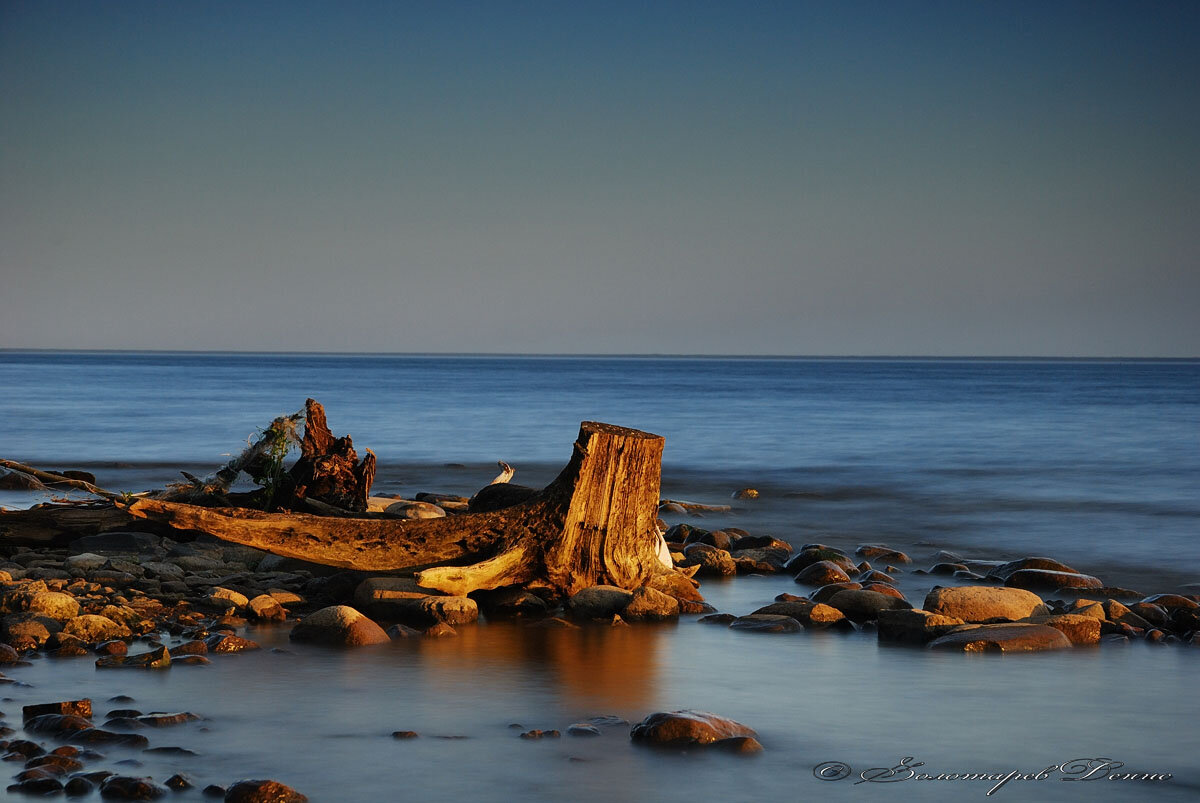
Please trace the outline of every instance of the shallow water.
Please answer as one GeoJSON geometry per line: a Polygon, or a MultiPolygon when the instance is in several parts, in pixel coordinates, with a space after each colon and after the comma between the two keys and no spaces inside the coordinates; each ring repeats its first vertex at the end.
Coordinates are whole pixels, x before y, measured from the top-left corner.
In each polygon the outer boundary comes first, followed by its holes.
{"type": "MultiPolygon", "coordinates": [[[[863,542],[889,542],[926,566],[940,547],[979,559],[1048,554],[1113,583],[1159,593],[1200,579],[1200,362],[843,361],[28,354],[0,353],[0,455],[53,467],[92,467],[105,487],[138,490],[171,481],[176,467],[205,474],[275,415],[300,408],[306,395],[325,402],[332,427],[380,454],[379,492],[470,492],[491,478],[498,457],[516,464],[521,483],[544,485],[566,460],[580,420],[604,420],[665,434],[663,495],[720,504],[739,486],[754,485],[763,495],[728,514],[670,519],[852,549],[863,542]]],[[[678,624],[552,631],[496,622],[461,628],[459,637],[341,652],[288,644],[285,628],[253,628],[248,637],[288,651],[213,657],[213,665],[149,673],[97,672],[90,660],[43,660],[8,673],[33,687],[6,686],[3,709],[13,725],[23,704],[90,695],[102,715],[107,697],[128,692],[142,710],[192,710],[206,720],[149,734],[154,745],[181,745],[201,754],[193,759],[107,751],[143,762],[135,771],[162,779],[182,769],[202,785],[249,777],[277,777],[319,801],[418,799],[862,800],[869,795],[905,800],[985,798],[983,781],[915,781],[854,786],[859,772],[912,757],[931,772],[1032,772],[1079,758],[1110,757],[1134,771],[1174,774],[1172,781],[1130,786],[1118,781],[1012,781],[991,797],[1027,800],[1192,800],[1200,789],[1200,730],[1192,710],[1200,650],[1140,645],[1027,656],[965,656],[878,645],[871,633],[769,636],[739,633],[685,619],[678,624]],[[760,757],[662,754],[633,747],[623,726],[597,739],[521,740],[509,724],[546,729],[602,714],[636,721],[652,711],[686,707],[711,710],[755,727],[767,749],[760,757]],[[828,782],[815,779],[812,767],[835,759],[854,767],[852,778],[828,782]],[[417,741],[393,741],[394,730],[417,730],[417,741]]],[[[786,576],[704,583],[706,598],[721,611],[746,614],[782,592],[804,592],[786,576]]],[[[901,574],[900,586],[917,605],[935,578],[901,574]]],[[[0,505],[30,505],[39,495],[4,493],[0,505]]]]}

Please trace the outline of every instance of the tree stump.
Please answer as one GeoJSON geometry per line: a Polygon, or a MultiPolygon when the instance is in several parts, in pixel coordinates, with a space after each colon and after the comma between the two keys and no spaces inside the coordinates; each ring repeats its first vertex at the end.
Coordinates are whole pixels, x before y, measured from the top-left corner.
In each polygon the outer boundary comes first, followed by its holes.
{"type": "Polygon", "coordinates": [[[198,530],[237,543],[312,562],[364,571],[417,570],[420,585],[454,594],[513,585],[541,586],[568,594],[600,583],[630,589],[641,586],[656,575],[676,573],[659,561],[656,523],[663,441],[658,435],[596,422],[583,422],[570,460],[553,482],[526,502],[499,510],[436,519],[406,520],[323,517],[303,514],[265,513],[237,508],[209,508],[150,499],[137,500],[128,509],[134,516],[161,521],[179,529],[198,530]]]}

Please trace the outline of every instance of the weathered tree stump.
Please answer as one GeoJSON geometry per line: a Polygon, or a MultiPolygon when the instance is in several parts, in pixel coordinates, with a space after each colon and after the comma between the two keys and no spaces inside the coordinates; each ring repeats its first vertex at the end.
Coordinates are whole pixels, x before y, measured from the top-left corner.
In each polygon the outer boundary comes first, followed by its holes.
{"type": "Polygon", "coordinates": [[[286,491],[296,500],[313,499],[346,510],[358,512],[365,511],[376,468],[376,457],[370,449],[360,464],[350,436],[334,437],[327,424],[324,407],[311,398],[306,401],[306,413],[304,435],[300,444],[301,456],[287,474],[286,491]]]}
{"type": "Polygon", "coordinates": [[[420,570],[418,580],[422,586],[456,594],[511,585],[543,586],[566,594],[601,583],[632,589],[644,584],[655,575],[675,572],[659,560],[656,521],[663,439],[657,435],[596,422],[583,422],[570,460],[552,483],[522,504],[498,510],[436,519],[404,520],[326,517],[302,514],[265,513],[237,508],[210,508],[150,499],[137,500],[127,509],[135,516],[161,521],[179,529],[198,530],[237,543],[312,562],[364,571],[420,570]]]}

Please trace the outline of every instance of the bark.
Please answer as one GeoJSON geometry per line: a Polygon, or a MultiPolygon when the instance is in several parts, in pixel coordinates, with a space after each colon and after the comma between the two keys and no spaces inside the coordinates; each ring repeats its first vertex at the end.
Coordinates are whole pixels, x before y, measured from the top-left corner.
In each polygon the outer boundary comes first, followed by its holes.
{"type": "Polygon", "coordinates": [[[77,538],[116,528],[146,530],[145,522],[139,522],[123,508],[111,504],[91,505],[79,505],[75,504],[55,505],[46,504],[32,509],[0,512],[0,543],[11,545],[54,547],[64,546],[77,538]]]}
{"type": "Polygon", "coordinates": [[[656,520],[663,439],[648,433],[595,422],[583,422],[570,460],[554,482],[523,503],[498,510],[434,519],[404,520],[324,517],[305,514],[271,514],[236,508],[209,508],[150,499],[137,500],[127,509],[135,516],[167,523],[176,528],[207,532],[225,540],[316,563],[364,571],[419,570],[420,585],[456,594],[511,585],[545,586],[566,594],[601,583],[632,589],[656,575],[673,571],[658,561],[656,520]]]}

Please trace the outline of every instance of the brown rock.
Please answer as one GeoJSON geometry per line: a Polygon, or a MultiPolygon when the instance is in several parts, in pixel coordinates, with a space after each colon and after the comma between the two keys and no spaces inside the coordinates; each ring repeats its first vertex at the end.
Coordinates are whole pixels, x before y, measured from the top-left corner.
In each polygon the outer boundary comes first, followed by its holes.
{"type": "Polygon", "coordinates": [[[204,640],[209,653],[236,653],[260,649],[260,645],[255,642],[230,633],[221,632],[212,634],[204,640]]]}
{"type": "Polygon", "coordinates": [[[841,591],[831,597],[827,604],[840,611],[854,622],[872,621],[878,619],[880,611],[912,608],[912,605],[905,600],[874,591],[864,589],[841,591]]]}
{"type": "Polygon", "coordinates": [[[803,627],[800,622],[788,616],[764,614],[752,614],[737,618],[729,626],[734,629],[750,632],[765,633],[793,633],[802,631],[803,627]]]}
{"type": "Polygon", "coordinates": [[[635,590],[630,601],[620,613],[621,617],[628,621],[648,621],[672,619],[678,617],[680,605],[678,600],[656,589],[644,586],[635,590]]]}
{"type": "Polygon", "coordinates": [[[987,624],[975,626],[968,625],[931,641],[928,645],[929,649],[968,652],[1028,652],[1070,648],[1072,642],[1059,630],[1045,625],[1025,623],[1007,624],[987,624]]]}
{"type": "Polygon", "coordinates": [[[849,582],[850,578],[844,569],[830,561],[819,561],[806,567],[796,574],[794,578],[795,582],[815,586],[822,586],[834,583],[849,582]]]}
{"type": "Polygon", "coordinates": [[[167,788],[154,782],[152,778],[141,778],[129,776],[114,775],[104,780],[100,785],[101,796],[105,798],[111,798],[127,800],[143,800],[156,799],[170,793],[167,788]]]}
{"type": "Polygon", "coordinates": [[[757,735],[754,730],[742,724],[708,712],[689,710],[659,712],[650,715],[632,728],[631,739],[636,742],[660,746],[675,747],[694,745],[708,745],[723,739],[739,737],[753,737],[757,735]]]}
{"type": "Polygon", "coordinates": [[[1049,613],[1041,598],[1029,591],[1011,588],[998,588],[987,586],[938,587],[929,592],[922,608],[931,612],[962,619],[966,622],[980,623],[1000,620],[1017,621],[1036,615],[1044,615],[1049,613]]]}
{"type": "Polygon", "coordinates": [[[27,705],[22,708],[23,721],[27,722],[33,718],[45,714],[71,715],[88,719],[92,718],[92,705],[90,699],[84,699],[41,704],[27,705]]]}
{"type": "Polygon", "coordinates": [[[1099,620],[1089,616],[1077,614],[1060,614],[1048,616],[1032,617],[1029,621],[1035,624],[1047,625],[1061,631],[1070,641],[1073,645],[1078,646],[1098,644],[1101,636],[1101,624],[1099,620]]]}
{"type": "Polygon", "coordinates": [[[632,593],[616,586],[600,585],[583,589],[571,596],[567,602],[568,611],[576,618],[589,619],[609,619],[614,615],[619,614],[633,598],[632,593]]]}
{"type": "Polygon", "coordinates": [[[75,617],[66,622],[63,628],[63,632],[77,637],[85,642],[92,643],[126,638],[130,636],[131,632],[128,626],[114,621],[105,616],[89,614],[85,614],[75,617]]]}
{"type": "Polygon", "coordinates": [[[681,601],[704,602],[704,598],[700,593],[695,582],[689,578],[675,572],[654,575],[647,584],[650,588],[660,591],[681,601]]]}
{"type": "Polygon", "coordinates": [[[227,788],[224,799],[226,803],[307,803],[307,797],[293,789],[283,784],[273,780],[239,780],[227,788]]]}
{"type": "Polygon", "coordinates": [[[861,545],[855,550],[855,554],[870,560],[877,560],[888,563],[911,564],[912,562],[911,558],[902,552],[882,545],[861,545]]]}
{"type": "Polygon", "coordinates": [[[962,619],[942,615],[919,609],[880,610],[878,620],[878,638],[883,641],[891,641],[916,644],[923,644],[948,633],[964,624],[962,619]]]}
{"type": "Polygon", "coordinates": [[[293,641],[314,643],[336,646],[352,647],[386,643],[390,640],[385,632],[374,622],[353,608],[339,605],[321,609],[306,617],[292,629],[290,637],[293,641]]]}
{"type": "Polygon", "coordinates": [[[1070,572],[1066,572],[1041,569],[1021,569],[1011,573],[1005,581],[1005,585],[1012,588],[1053,590],[1061,588],[1088,589],[1102,588],[1104,582],[1093,576],[1070,572]]]}

